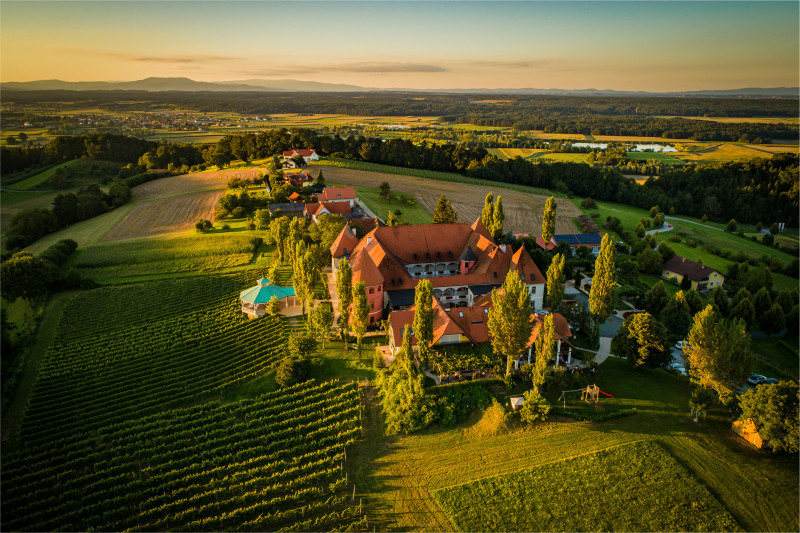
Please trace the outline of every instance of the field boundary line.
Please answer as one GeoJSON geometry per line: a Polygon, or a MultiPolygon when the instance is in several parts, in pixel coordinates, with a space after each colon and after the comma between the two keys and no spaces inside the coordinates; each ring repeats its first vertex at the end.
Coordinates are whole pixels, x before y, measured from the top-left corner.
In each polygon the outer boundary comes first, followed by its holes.
{"type": "Polygon", "coordinates": [[[25,367],[13,399],[6,414],[2,417],[2,443],[15,442],[17,435],[17,429],[24,415],[28,400],[35,384],[42,356],[54,339],[57,327],[67,304],[78,295],[86,291],[69,291],[55,294],[47,303],[37,329],[35,340],[30,350],[26,355],[25,367]]]}

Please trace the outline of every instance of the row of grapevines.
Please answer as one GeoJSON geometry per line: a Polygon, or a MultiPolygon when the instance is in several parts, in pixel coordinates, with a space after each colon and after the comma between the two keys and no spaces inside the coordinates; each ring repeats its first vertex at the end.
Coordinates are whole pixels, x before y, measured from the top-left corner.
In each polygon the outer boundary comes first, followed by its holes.
{"type": "Polygon", "coordinates": [[[4,458],[2,469],[4,507],[0,527],[4,530],[38,531],[53,530],[196,530],[335,530],[364,529],[365,523],[356,503],[351,500],[346,482],[346,449],[361,436],[359,388],[352,382],[307,382],[249,400],[230,403],[212,402],[73,433],[48,443],[41,442],[13,451],[4,458]]]}

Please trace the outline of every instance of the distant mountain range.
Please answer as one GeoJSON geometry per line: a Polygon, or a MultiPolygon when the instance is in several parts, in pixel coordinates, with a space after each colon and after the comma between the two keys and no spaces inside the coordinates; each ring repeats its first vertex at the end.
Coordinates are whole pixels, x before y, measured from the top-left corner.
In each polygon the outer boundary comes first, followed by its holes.
{"type": "Polygon", "coordinates": [[[176,91],[203,91],[226,92],[238,91],[259,92],[425,92],[459,94],[489,94],[493,95],[510,94],[531,95],[610,96],[684,96],[707,97],[767,97],[798,98],[800,91],[798,87],[753,88],[672,92],[624,91],[589,89],[578,90],[523,88],[498,88],[494,89],[480,88],[444,89],[373,88],[349,85],[287,79],[277,80],[253,79],[218,82],[202,82],[183,77],[166,78],[160,77],[151,77],[142,80],[119,82],[70,82],[59,80],[44,80],[24,82],[8,82],[0,83],[0,90],[64,90],[87,91],[105,90],[176,91]]]}

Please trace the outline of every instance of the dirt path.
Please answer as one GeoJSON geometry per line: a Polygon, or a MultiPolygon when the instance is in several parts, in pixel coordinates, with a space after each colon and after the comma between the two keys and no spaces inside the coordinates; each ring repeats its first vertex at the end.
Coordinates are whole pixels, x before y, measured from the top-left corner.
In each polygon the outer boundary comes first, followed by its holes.
{"type": "MultiPolygon", "coordinates": [[[[441,181],[410,176],[380,173],[326,166],[323,169],[326,180],[332,182],[373,188],[377,188],[381,182],[388,181],[394,191],[413,194],[424,209],[432,214],[439,196],[443,194],[447,197],[458,214],[458,221],[472,224],[480,215],[486,194],[490,192],[502,196],[505,216],[505,227],[506,231],[540,234],[542,217],[546,196],[516,191],[503,188],[441,181]]],[[[568,199],[557,199],[556,233],[575,233],[579,231],[571,220],[581,214],[580,210],[568,199]]],[[[315,173],[320,168],[311,166],[315,173]]]]}
{"type": "Polygon", "coordinates": [[[16,440],[16,431],[24,411],[25,405],[35,382],[42,355],[53,340],[57,325],[68,302],[82,291],[69,291],[55,294],[47,303],[32,347],[25,362],[25,367],[13,399],[7,413],[3,416],[1,425],[3,448],[7,448],[6,443],[16,440]]]}

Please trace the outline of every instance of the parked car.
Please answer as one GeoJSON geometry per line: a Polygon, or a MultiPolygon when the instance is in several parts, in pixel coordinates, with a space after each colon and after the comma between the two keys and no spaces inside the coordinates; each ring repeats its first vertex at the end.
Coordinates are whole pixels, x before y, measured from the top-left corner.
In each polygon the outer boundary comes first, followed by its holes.
{"type": "Polygon", "coordinates": [[[747,383],[752,386],[756,386],[762,383],[767,379],[765,376],[757,374],[753,374],[748,378],[747,383]]]}
{"type": "Polygon", "coordinates": [[[759,384],[775,384],[779,383],[779,380],[774,378],[766,378],[759,384]]]}
{"type": "Polygon", "coordinates": [[[691,346],[687,341],[681,340],[682,341],[678,341],[675,345],[675,348],[682,349],[685,347],[691,347],[691,346]]]}
{"type": "Polygon", "coordinates": [[[669,365],[669,367],[677,371],[682,375],[686,375],[686,371],[684,366],[680,363],[676,362],[674,362],[669,365]]]}

